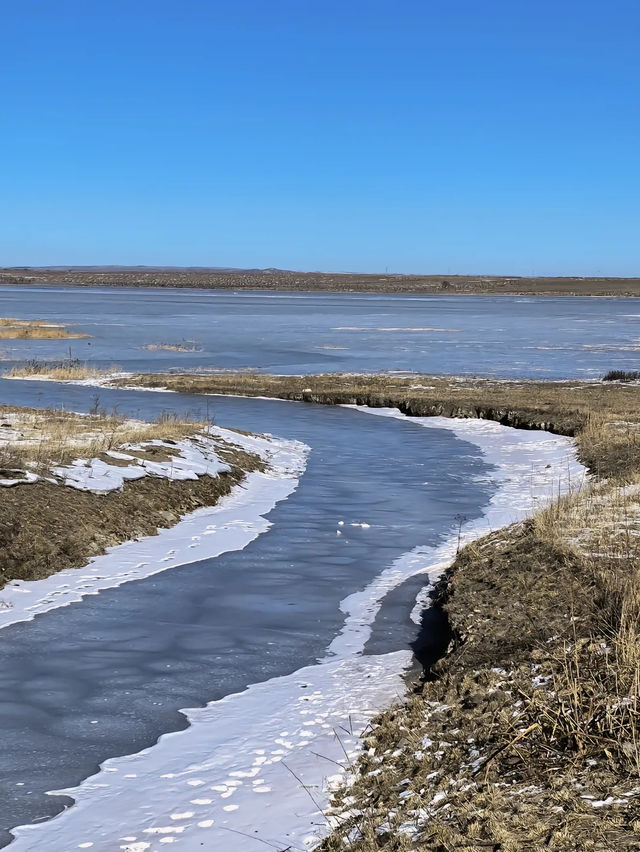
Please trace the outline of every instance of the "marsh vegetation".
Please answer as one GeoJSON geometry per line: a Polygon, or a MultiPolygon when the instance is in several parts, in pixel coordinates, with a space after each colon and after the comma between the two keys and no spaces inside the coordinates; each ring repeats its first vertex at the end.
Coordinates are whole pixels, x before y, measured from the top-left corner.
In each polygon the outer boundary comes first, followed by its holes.
{"type": "Polygon", "coordinates": [[[86,338],[91,336],[85,333],[70,329],[64,324],[58,324],[40,320],[29,320],[9,318],[0,318],[0,339],[75,339],[86,338]]]}
{"type": "Polygon", "coordinates": [[[38,359],[30,359],[25,362],[13,366],[4,373],[5,378],[35,378],[50,379],[60,381],[80,381],[90,379],[100,379],[122,371],[118,365],[112,365],[108,367],[97,366],[72,357],[56,361],[46,361],[38,359]]]}

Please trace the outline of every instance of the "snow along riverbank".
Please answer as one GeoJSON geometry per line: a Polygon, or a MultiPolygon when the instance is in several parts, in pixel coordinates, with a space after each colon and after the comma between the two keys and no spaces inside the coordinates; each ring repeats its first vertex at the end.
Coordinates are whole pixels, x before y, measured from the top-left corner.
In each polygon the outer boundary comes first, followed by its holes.
{"type": "Polygon", "coordinates": [[[199,509],[187,515],[171,528],[160,530],[158,534],[112,547],[103,555],[91,559],[85,567],[62,570],[42,580],[9,582],[0,592],[0,628],[19,622],[31,620],[38,614],[73,603],[86,596],[184,564],[217,556],[225,552],[241,549],[272,525],[264,517],[275,505],[293,492],[304,469],[309,448],[300,442],[273,438],[269,436],[250,436],[213,426],[209,429],[212,439],[210,448],[204,439],[197,446],[186,440],[180,457],[169,462],[147,462],[126,467],[100,464],[99,468],[89,465],[71,465],[64,469],[64,476],[73,478],[75,487],[101,491],[120,487],[129,470],[140,476],[148,475],[182,479],[220,472],[229,467],[216,457],[213,440],[218,438],[261,457],[268,464],[265,472],[251,472],[214,506],[199,509]]]}
{"type": "MultiPolygon", "coordinates": [[[[362,652],[384,595],[413,575],[424,574],[426,583],[437,578],[454,557],[459,539],[466,542],[498,527],[525,517],[537,506],[581,483],[585,472],[575,458],[571,440],[543,432],[514,430],[489,421],[409,418],[427,428],[449,429],[462,439],[478,446],[494,469],[492,476],[496,489],[481,518],[465,524],[438,547],[417,548],[403,556],[362,591],[342,601],[346,622],[321,663],[259,684],[198,709],[184,711],[191,724],[187,730],[162,736],[156,745],[140,753],[105,761],[99,773],[68,792],[76,804],[49,822],[20,828],[11,849],[17,851],[45,847],[52,852],[91,848],[92,852],[158,852],[171,846],[185,851],[215,848],[229,852],[249,852],[262,848],[301,850],[313,848],[329,828],[323,814],[331,785],[346,773],[358,750],[359,738],[372,715],[404,694],[403,675],[412,660],[410,651],[364,657],[362,652]]],[[[405,419],[396,409],[360,409],[363,413],[405,419]]]]}

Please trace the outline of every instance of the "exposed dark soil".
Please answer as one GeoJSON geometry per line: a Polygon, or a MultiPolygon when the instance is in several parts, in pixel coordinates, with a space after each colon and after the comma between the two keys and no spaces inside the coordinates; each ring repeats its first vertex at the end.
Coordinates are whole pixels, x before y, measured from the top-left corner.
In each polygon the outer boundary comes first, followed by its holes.
{"type": "Polygon", "coordinates": [[[382,293],[471,294],[541,295],[554,296],[640,296],[640,278],[590,277],[532,277],[465,275],[412,275],[302,272],[274,269],[258,270],[199,268],[115,267],[24,268],[0,269],[0,284],[62,285],[70,286],[172,287],[206,289],[364,292],[382,293]]]}

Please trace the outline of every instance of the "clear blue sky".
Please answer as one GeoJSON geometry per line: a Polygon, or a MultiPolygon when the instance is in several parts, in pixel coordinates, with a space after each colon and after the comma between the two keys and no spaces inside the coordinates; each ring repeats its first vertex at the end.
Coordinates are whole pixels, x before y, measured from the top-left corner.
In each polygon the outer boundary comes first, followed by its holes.
{"type": "Polygon", "coordinates": [[[1,0],[0,265],[101,264],[223,265],[366,271],[640,275],[640,4],[633,0],[181,0],[1,0]]]}

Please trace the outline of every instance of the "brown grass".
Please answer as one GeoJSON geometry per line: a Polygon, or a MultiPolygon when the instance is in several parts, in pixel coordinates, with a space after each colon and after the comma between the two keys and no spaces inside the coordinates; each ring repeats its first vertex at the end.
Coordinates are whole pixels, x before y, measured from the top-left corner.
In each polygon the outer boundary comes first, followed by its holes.
{"type": "Polygon", "coordinates": [[[100,367],[75,359],[70,359],[54,362],[49,362],[32,359],[23,364],[14,366],[4,373],[4,378],[30,378],[39,376],[45,379],[60,381],[74,381],[106,377],[122,371],[118,364],[107,367],[100,367]]]}
{"type": "Polygon", "coordinates": [[[447,614],[455,638],[450,652],[403,703],[376,717],[351,786],[342,789],[334,799],[331,818],[340,826],[320,848],[360,852],[413,850],[454,851],[559,849],[565,852],[637,850],[640,825],[640,562],[636,540],[640,527],[638,493],[607,485],[561,500],[529,522],[496,533],[463,549],[440,589],[439,602],[447,614]],[[589,801],[611,801],[596,810],[589,801]],[[632,520],[631,526],[619,526],[621,516],[632,520]]]}
{"type": "Polygon", "coordinates": [[[9,318],[0,318],[0,339],[73,339],[86,338],[91,335],[76,331],[70,331],[65,324],[55,324],[38,320],[25,320],[9,318]]]}
{"type": "MultiPolygon", "coordinates": [[[[38,579],[61,569],[83,565],[90,557],[104,552],[107,547],[141,536],[155,534],[158,527],[172,526],[186,512],[213,504],[249,471],[264,468],[263,461],[229,442],[216,440],[218,456],[230,465],[230,472],[187,481],[172,481],[157,477],[125,482],[122,489],[98,495],[42,481],[0,489],[0,587],[12,579],[38,579]]],[[[51,466],[68,463],[79,457],[99,457],[109,450],[125,449],[128,455],[155,460],[167,459],[174,451],[170,445],[152,446],[144,443],[155,439],[170,442],[197,435],[207,424],[202,421],[167,413],[151,424],[99,411],[84,416],[60,410],[33,410],[2,406],[0,410],[0,475],[15,480],[17,471],[28,470],[51,476],[51,466]],[[144,446],[132,451],[130,443],[144,446]]],[[[118,464],[116,459],[108,457],[109,464],[118,464]]]]}
{"type": "Polygon", "coordinates": [[[191,353],[201,351],[201,350],[196,341],[186,340],[176,343],[172,343],[168,342],[164,343],[151,343],[144,346],[143,348],[150,351],[168,351],[184,353],[191,353]]]}
{"type": "Polygon", "coordinates": [[[639,296],[640,292],[640,278],[579,278],[458,275],[406,275],[392,274],[324,273],[271,269],[267,270],[168,268],[111,269],[102,267],[63,269],[24,268],[0,269],[0,284],[57,285],[92,287],[99,286],[204,288],[243,290],[331,291],[349,292],[416,293],[455,295],[482,293],[517,295],[639,296]]]}
{"type": "Polygon", "coordinates": [[[231,471],[214,476],[203,476],[196,480],[178,481],[149,477],[125,483],[122,489],[99,495],[42,482],[0,490],[0,549],[3,555],[0,567],[0,587],[13,579],[39,579],[64,568],[81,567],[91,557],[105,552],[106,548],[143,536],[156,534],[159,527],[171,527],[186,513],[201,507],[213,505],[244,477],[246,471],[263,468],[262,461],[229,445],[219,453],[231,466],[231,471]]]}
{"type": "Polygon", "coordinates": [[[147,442],[153,439],[168,440],[178,440],[199,433],[207,424],[200,420],[169,414],[162,415],[152,423],[125,418],[115,413],[98,412],[85,416],[62,410],[21,409],[1,407],[0,415],[0,467],[7,469],[28,469],[43,472],[55,464],[67,464],[79,457],[87,458],[98,457],[109,450],[114,450],[126,444],[147,442]]]}

